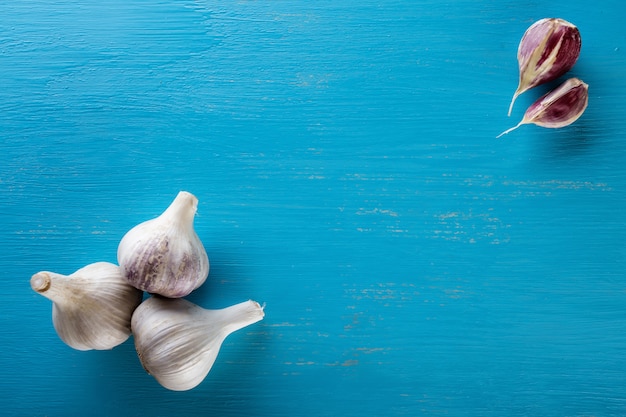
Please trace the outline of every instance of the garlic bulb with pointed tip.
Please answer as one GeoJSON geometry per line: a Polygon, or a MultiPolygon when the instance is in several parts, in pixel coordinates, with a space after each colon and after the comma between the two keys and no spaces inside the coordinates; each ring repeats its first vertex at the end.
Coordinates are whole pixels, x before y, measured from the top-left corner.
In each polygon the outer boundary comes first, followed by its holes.
{"type": "Polygon", "coordinates": [[[226,337],[233,332],[263,319],[264,315],[263,309],[258,303],[251,300],[218,310],[207,310],[182,298],[174,299],[152,296],[143,302],[135,311],[132,318],[132,330],[138,355],[145,370],[167,389],[181,391],[192,389],[202,382],[208,374],[215,361],[221,346],[226,337]]]}
{"type": "Polygon", "coordinates": [[[79,350],[104,350],[111,349],[127,340],[130,334],[130,323],[132,314],[142,299],[142,292],[128,284],[116,265],[105,262],[98,262],[84,267],[68,276],[46,271],[35,274],[30,281],[32,289],[53,302],[52,316],[54,328],[61,339],[72,348],[79,350]]]}
{"type": "Polygon", "coordinates": [[[551,128],[559,128],[567,126],[575,122],[584,112],[588,104],[588,85],[578,78],[570,78],[558,87],[539,98],[532,104],[528,107],[522,120],[515,126],[501,133],[498,138],[512,131],[525,124],[534,124],[542,127],[551,128]]]}
{"type": "Polygon", "coordinates": [[[189,192],[181,191],[167,209],[158,217],[139,224],[126,233],[119,244],[117,253],[118,261],[124,275],[130,284],[141,290],[173,298],[184,297],[203,284],[207,278],[209,271],[209,261],[206,251],[194,229],[194,217],[197,209],[198,199],[189,192]]]}
{"type": "Polygon", "coordinates": [[[569,22],[559,18],[545,18],[536,22],[527,29],[522,38],[518,48],[519,82],[518,87],[514,94],[507,114],[510,116],[516,98],[526,91],[539,85],[556,79],[571,69],[578,59],[581,49],[581,36],[578,28],[569,22]]]}

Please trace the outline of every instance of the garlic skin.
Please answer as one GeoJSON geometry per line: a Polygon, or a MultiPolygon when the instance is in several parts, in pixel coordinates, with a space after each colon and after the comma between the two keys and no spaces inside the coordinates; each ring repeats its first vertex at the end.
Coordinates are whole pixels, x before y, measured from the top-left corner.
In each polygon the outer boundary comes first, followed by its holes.
{"type": "Polygon", "coordinates": [[[189,192],[181,191],[166,210],[158,217],[139,224],[125,234],[118,246],[117,259],[123,274],[131,285],[143,291],[172,298],[184,297],[203,284],[207,278],[209,271],[209,261],[204,246],[195,232],[193,224],[198,202],[197,198],[189,192]]]}
{"type": "Polygon", "coordinates": [[[143,302],[134,312],[131,324],[137,352],[144,369],[164,387],[174,391],[190,390],[200,384],[208,374],[215,361],[224,340],[230,333],[264,319],[264,310],[258,303],[251,300],[218,310],[207,310],[182,298],[174,299],[152,296],[143,302]]]}
{"type": "Polygon", "coordinates": [[[104,261],[85,266],[68,276],[52,272],[43,271],[33,275],[30,281],[32,289],[53,302],[52,319],[55,330],[64,343],[77,350],[108,350],[126,341],[130,335],[130,323],[132,314],[142,299],[142,292],[128,284],[116,265],[104,261]]]}
{"type": "Polygon", "coordinates": [[[557,88],[547,93],[536,101],[527,109],[523,118],[517,125],[501,133],[497,138],[509,133],[524,124],[534,124],[542,127],[551,128],[560,128],[571,124],[577,120],[584,112],[588,104],[588,85],[577,78],[570,78],[557,88]]]}
{"type": "Polygon", "coordinates": [[[520,42],[517,55],[519,67],[519,83],[509,107],[508,115],[510,116],[515,100],[519,95],[536,86],[556,79],[571,69],[579,58],[581,47],[581,37],[578,28],[571,23],[559,18],[545,18],[536,22],[527,29],[520,42]]]}

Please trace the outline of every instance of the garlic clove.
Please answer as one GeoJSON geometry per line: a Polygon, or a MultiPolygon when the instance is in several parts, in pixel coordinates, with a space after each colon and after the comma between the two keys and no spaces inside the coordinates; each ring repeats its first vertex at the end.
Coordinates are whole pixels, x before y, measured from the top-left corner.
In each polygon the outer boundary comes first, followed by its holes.
{"type": "Polygon", "coordinates": [[[215,361],[224,340],[230,333],[264,319],[264,310],[258,303],[251,300],[218,310],[207,310],[182,298],[174,299],[152,296],[144,301],[135,311],[132,318],[132,330],[138,355],[144,369],[158,381],[165,388],[176,391],[190,390],[200,384],[208,374],[215,361]]]}
{"type": "Polygon", "coordinates": [[[509,133],[524,124],[534,124],[542,127],[551,128],[560,128],[571,124],[577,120],[584,112],[588,104],[588,85],[577,78],[570,78],[557,88],[547,93],[532,104],[527,110],[522,120],[515,126],[501,133],[497,138],[509,133]]]}
{"type": "Polygon", "coordinates": [[[527,29],[522,38],[518,47],[519,81],[518,87],[511,101],[508,114],[510,116],[515,100],[522,93],[536,86],[556,79],[571,69],[578,59],[581,48],[581,37],[578,28],[571,23],[559,18],[545,18],[536,22],[527,29]]]}
{"type": "Polygon", "coordinates": [[[122,272],[130,284],[141,290],[173,298],[186,296],[205,282],[209,272],[209,261],[205,249],[195,231],[193,226],[198,200],[193,194],[181,190],[167,209],[158,217],[144,222],[134,227],[124,235],[118,247],[117,257],[122,272]]]}
{"type": "Polygon", "coordinates": [[[53,302],[52,316],[54,328],[61,339],[72,348],[79,350],[104,350],[111,349],[127,340],[130,334],[130,322],[133,311],[142,301],[142,292],[128,284],[116,265],[105,262],[98,262],[84,267],[68,276],[46,271],[35,274],[30,281],[32,289],[53,302]]]}

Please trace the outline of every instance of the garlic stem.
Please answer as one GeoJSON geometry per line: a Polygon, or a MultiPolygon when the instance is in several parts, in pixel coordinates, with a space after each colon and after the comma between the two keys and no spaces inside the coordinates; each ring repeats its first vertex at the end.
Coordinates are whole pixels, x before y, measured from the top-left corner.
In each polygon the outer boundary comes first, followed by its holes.
{"type": "Polygon", "coordinates": [[[223,333],[227,335],[262,320],[264,316],[264,311],[258,302],[249,299],[248,301],[240,303],[218,310],[205,310],[206,318],[222,329],[223,333]]]}
{"type": "Polygon", "coordinates": [[[66,276],[57,273],[46,271],[41,271],[32,276],[31,281],[31,286],[34,291],[49,299],[54,303],[60,306],[76,301],[73,293],[76,291],[71,288],[74,286],[74,282],[66,276]]]}
{"type": "Polygon", "coordinates": [[[197,209],[198,199],[191,193],[184,191],[180,191],[167,209],[162,214],[163,218],[167,218],[171,222],[175,223],[179,226],[183,226],[187,229],[193,229],[193,222],[197,209]]]}
{"type": "Polygon", "coordinates": [[[33,276],[30,281],[32,289],[38,293],[42,294],[50,288],[51,283],[51,279],[48,273],[44,272],[41,272],[34,275],[33,276]]]}

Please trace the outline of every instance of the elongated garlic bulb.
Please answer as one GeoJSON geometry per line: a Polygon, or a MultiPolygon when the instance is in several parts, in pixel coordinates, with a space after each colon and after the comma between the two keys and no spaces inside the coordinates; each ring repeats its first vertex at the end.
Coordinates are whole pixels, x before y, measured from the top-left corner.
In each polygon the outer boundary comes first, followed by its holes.
{"type": "Polygon", "coordinates": [[[72,348],[79,350],[102,350],[111,349],[127,340],[130,334],[130,323],[132,314],[142,299],[142,292],[128,284],[116,265],[105,262],[98,262],[84,267],[68,276],[46,271],[35,274],[30,281],[32,289],[53,302],[52,316],[54,328],[61,339],[72,348]]]}
{"type": "Polygon", "coordinates": [[[124,235],[118,247],[117,257],[122,272],[130,284],[137,288],[147,292],[173,298],[186,296],[205,282],[209,272],[209,262],[207,254],[194,229],[193,224],[198,202],[197,198],[189,192],[181,191],[167,209],[158,217],[144,222],[134,227],[124,235]]]}
{"type": "Polygon", "coordinates": [[[588,85],[577,78],[570,78],[557,88],[545,94],[528,107],[522,120],[515,126],[501,133],[498,138],[512,131],[525,124],[534,124],[542,127],[551,128],[559,128],[567,126],[575,122],[584,112],[588,104],[588,85]]]}
{"type": "Polygon", "coordinates": [[[144,369],[155,378],[165,388],[176,391],[182,391],[192,389],[202,382],[208,374],[215,361],[221,346],[226,337],[233,332],[261,320],[264,316],[263,308],[257,303],[251,300],[218,310],[206,310],[184,299],[170,299],[157,296],[153,296],[144,301],[135,311],[132,318],[132,328],[137,352],[144,369]]]}
{"type": "Polygon", "coordinates": [[[510,116],[516,98],[526,91],[537,86],[556,79],[570,70],[576,62],[580,54],[582,44],[579,29],[571,23],[559,18],[545,18],[536,22],[526,30],[518,47],[519,83],[511,101],[508,114],[510,116]]]}

